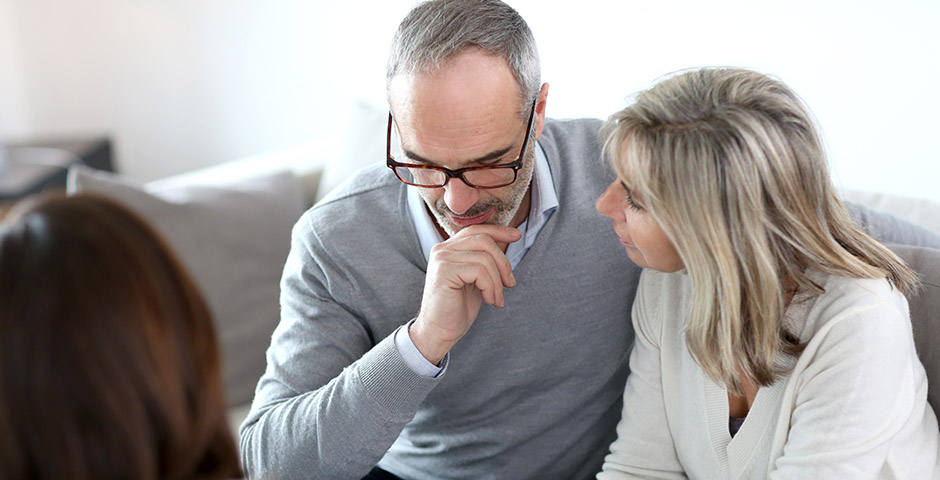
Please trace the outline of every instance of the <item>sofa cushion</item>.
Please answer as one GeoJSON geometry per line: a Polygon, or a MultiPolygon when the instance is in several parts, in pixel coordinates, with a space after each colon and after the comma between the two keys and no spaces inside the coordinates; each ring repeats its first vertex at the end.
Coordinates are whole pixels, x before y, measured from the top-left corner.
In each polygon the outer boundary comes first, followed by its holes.
{"type": "Polygon", "coordinates": [[[940,236],[940,203],[926,198],[918,198],[881,192],[852,190],[845,190],[842,197],[846,200],[864,205],[871,209],[888,213],[924,228],[940,236]]]}
{"type": "Polygon", "coordinates": [[[289,248],[291,228],[302,212],[303,196],[296,177],[286,170],[235,181],[229,184],[208,186],[163,184],[160,188],[153,188],[114,174],[77,166],[69,171],[68,193],[93,192],[116,199],[149,220],[175,250],[201,290],[214,315],[221,346],[224,378],[228,403],[236,406],[251,401],[255,386],[265,367],[265,352],[279,317],[279,280],[289,248]]]}

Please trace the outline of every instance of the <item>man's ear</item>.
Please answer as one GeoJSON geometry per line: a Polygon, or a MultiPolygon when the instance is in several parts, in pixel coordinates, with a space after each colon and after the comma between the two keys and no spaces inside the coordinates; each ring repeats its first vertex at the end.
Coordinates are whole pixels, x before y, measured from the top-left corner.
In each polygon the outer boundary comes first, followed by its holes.
{"type": "Polygon", "coordinates": [[[549,83],[543,83],[539,92],[537,102],[535,109],[535,140],[539,139],[543,130],[546,117],[546,105],[549,88],[549,83]]]}

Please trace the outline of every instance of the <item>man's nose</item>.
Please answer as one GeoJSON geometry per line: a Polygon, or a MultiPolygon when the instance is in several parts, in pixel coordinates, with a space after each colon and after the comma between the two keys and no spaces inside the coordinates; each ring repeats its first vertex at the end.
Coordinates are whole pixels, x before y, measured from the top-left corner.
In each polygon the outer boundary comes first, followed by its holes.
{"type": "Polygon", "coordinates": [[[477,189],[469,186],[459,178],[449,178],[444,187],[444,200],[449,209],[457,214],[462,214],[471,208],[479,200],[479,193],[477,189]]]}

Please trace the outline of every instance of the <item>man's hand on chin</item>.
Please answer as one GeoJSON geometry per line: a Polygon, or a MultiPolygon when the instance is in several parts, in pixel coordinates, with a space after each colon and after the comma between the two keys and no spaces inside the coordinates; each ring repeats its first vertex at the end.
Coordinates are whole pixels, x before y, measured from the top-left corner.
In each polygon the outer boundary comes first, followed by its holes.
{"type": "Polygon", "coordinates": [[[499,307],[504,305],[503,288],[515,286],[511,265],[504,252],[507,245],[520,239],[521,231],[511,227],[479,224],[464,228],[448,239],[432,248],[420,311],[409,331],[412,341],[425,358],[437,366],[446,354],[467,332],[477,316],[482,302],[499,307]]]}

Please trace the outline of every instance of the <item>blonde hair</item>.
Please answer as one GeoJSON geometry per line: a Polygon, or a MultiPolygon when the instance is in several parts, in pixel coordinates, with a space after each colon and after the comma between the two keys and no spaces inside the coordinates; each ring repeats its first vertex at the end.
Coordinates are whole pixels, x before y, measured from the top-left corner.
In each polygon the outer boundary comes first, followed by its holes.
{"type": "Polygon", "coordinates": [[[771,385],[782,370],[774,363],[778,351],[798,355],[804,345],[782,324],[789,284],[816,294],[824,291],[807,277],[808,269],[851,278],[886,278],[901,291],[908,294],[916,284],[916,276],[895,254],[855,226],[831,185],[826,157],[812,118],[796,94],[780,81],[752,71],[727,68],[707,68],[677,73],[636,96],[635,103],[611,116],[602,129],[605,154],[620,179],[634,192],[673,243],[690,277],[693,298],[686,327],[686,342],[691,353],[709,377],[741,395],[740,374],[761,386],[771,385]]]}

